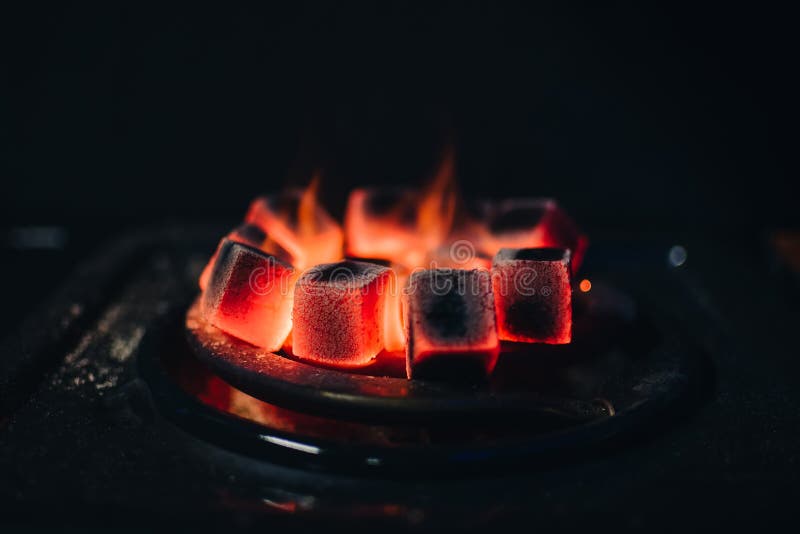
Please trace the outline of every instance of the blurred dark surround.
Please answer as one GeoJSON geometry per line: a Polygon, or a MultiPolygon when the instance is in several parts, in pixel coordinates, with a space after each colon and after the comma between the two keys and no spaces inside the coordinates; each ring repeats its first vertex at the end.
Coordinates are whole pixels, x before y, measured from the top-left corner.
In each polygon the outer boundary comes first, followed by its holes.
{"type": "Polygon", "coordinates": [[[419,181],[429,173],[444,138],[456,139],[461,183],[470,193],[491,195],[528,194],[557,196],[589,227],[652,230],[705,227],[735,232],[771,224],[798,222],[790,176],[797,176],[793,142],[796,87],[792,82],[795,59],[792,17],[762,7],[732,8],[726,4],[681,10],[675,7],[543,8],[459,2],[403,8],[295,2],[247,9],[225,6],[145,9],[110,5],[3,8],[4,86],[0,86],[2,214],[6,222],[136,222],[176,218],[239,217],[253,194],[305,179],[315,167],[324,170],[330,203],[339,207],[348,188],[355,183],[419,181]]]}

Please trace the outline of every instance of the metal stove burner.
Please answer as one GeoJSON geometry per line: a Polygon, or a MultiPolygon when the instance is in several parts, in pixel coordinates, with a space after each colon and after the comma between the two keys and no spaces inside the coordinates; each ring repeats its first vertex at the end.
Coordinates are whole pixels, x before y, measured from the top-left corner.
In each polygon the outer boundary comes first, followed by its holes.
{"type": "Polygon", "coordinates": [[[316,467],[417,472],[421,469],[459,471],[467,467],[515,463],[534,459],[552,451],[576,450],[615,437],[655,421],[698,389],[700,359],[669,322],[638,311],[631,297],[597,280],[591,294],[580,294],[576,303],[575,342],[567,347],[508,345],[489,383],[467,386],[398,378],[381,362],[358,373],[322,368],[261,350],[231,337],[204,322],[195,303],[186,314],[187,340],[173,338],[181,330],[178,316],[168,336],[149,336],[150,348],[142,351],[141,368],[165,414],[178,424],[209,439],[240,450],[316,467]],[[216,388],[216,401],[208,390],[216,388]]]}

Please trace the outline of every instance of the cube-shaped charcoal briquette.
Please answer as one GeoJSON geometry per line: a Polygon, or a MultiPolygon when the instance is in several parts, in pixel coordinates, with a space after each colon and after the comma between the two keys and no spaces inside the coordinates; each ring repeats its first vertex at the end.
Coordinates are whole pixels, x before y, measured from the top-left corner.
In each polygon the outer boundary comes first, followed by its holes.
{"type": "Polygon", "coordinates": [[[291,189],[279,194],[259,197],[253,200],[245,217],[245,221],[257,226],[269,235],[270,239],[290,253],[293,265],[299,269],[304,269],[323,262],[337,261],[342,258],[343,232],[337,221],[328,213],[317,199],[316,193],[308,190],[291,189]]]}
{"type": "Polygon", "coordinates": [[[213,325],[234,336],[257,346],[273,351],[280,349],[291,329],[291,315],[293,296],[293,286],[296,276],[292,266],[258,249],[226,238],[219,249],[206,289],[203,294],[203,308],[206,319],[213,325]]]}
{"type": "MultiPolygon", "coordinates": [[[[408,273],[398,265],[391,269],[386,296],[382,335],[382,340],[386,351],[399,353],[405,350],[405,333],[402,322],[401,294],[403,285],[408,280],[408,273]]],[[[384,259],[355,257],[346,257],[345,260],[378,264],[387,267],[392,267],[392,262],[384,259]]]]}
{"type": "Polygon", "coordinates": [[[388,188],[371,187],[354,189],[351,193],[348,200],[345,218],[345,228],[346,246],[348,254],[354,256],[388,259],[399,259],[409,250],[414,248],[420,241],[417,229],[417,205],[413,190],[404,188],[388,188]]]}
{"type": "Polygon", "coordinates": [[[546,198],[512,198],[499,201],[485,202],[483,217],[487,223],[488,237],[485,249],[493,255],[501,248],[539,248],[543,247],[568,248],[571,252],[571,269],[573,273],[578,269],[588,246],[588,240],[569,215],[555,200],[546,198]]]}
{"type": "Polygon", "coordinates": [[[524,248],[520,249],[501,249],[494,258],[492,274],[496,310],[498,334],[501,340],[534,343],[565,344],[571,342],[572,320],[572,293],[570,281],[570,250],[561,248],[524,248]]]}
{"type": "Polygon", "coordinates": [[[245,223],[235,228],[224,238],[219,243],[217,248],[200,275],[199,284],[201,290],[205,290],[210,279],[212,270],[220,249],[226,239],[247,245],[261,250],[267,241],[267,236],[265,232],[253,224],[245,223]]]}
{"type": "Polygon", "coordinates": [[[293,315],[292,352],[299,357],[338,367],[355,367],[367,364],[384,348],[382,335],[386,298],[390,283],[391,269],[374,263],[351,261],[343,261],[335,263],[321,264],[306,271],[296,283],[293,315]]]}
{"type": "Polygon", "coordinates": [[[494,305],[490,272],[483,270],[433,269],[412,273],[405,295],[405,313],[407,332],[407,373],[409,378],[425,378],[458,381],[485,378],[494,368],[499,352],[499,344],[496,329],[494,305]]]}

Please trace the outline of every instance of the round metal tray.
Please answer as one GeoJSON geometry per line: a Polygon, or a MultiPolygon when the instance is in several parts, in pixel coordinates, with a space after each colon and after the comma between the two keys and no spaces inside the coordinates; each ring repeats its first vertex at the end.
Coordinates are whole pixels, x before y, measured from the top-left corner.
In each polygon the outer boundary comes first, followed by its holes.
{"type": "Polygon", "coordinates": [[[672,326],[655,322],[638,311],[630,298],[623,293],[598,283],[590,294],[576,294],[573,344],[560,346],[508,344],[504,346],[494,373],[486,383],[468,385],[414,380],[391,376],[404,366],[398,355],[383,354],[373,365],[356,371],[324,368],[260,349],[230,336],[203,320],[197,300],[186,314],[186,331],[191,349],[212,371],[237,388],[264,401],[302,412],[348,420],[382,423],[399,423],[462,419],[495,421],[534,417],[579,423],[607,417],[657,401],[661,402],[680,395],[693,379],[696,358],[672,326]]]}
{"type": "Polygon", "coordinates": [[[622,438],[659,427],[702,399],[704,356],[669,320],[640,312],[628,296],[596,281],[590,294],[576,294],[573,344],[565,346],[505,346],[493,375],[483,384],[458,385],[397,378],[397,361],[379,362],[353,373],[326,369],[260,350],[228,336],[203,321],[196,304],[185,314],[146,334],[137,361],[161,414],[188,432],[215,444],[266,460],[304,468],[402,477],[452,473],[458,477],[473,469],[517,469],[531,465],[553,465],[620,447],[622,438]]]}

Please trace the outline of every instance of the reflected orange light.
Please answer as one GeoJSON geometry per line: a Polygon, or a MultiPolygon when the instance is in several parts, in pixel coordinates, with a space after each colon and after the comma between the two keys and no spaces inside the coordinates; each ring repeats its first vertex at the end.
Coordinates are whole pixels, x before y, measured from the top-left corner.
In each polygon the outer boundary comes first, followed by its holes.
{"type": "Polygon", "coordinates": [[[580,291],[584,292],[585,293],[590,291],[592,287],[590,280],[586,279],[584,279],[580,281],[579,286],[580,291]]]}

